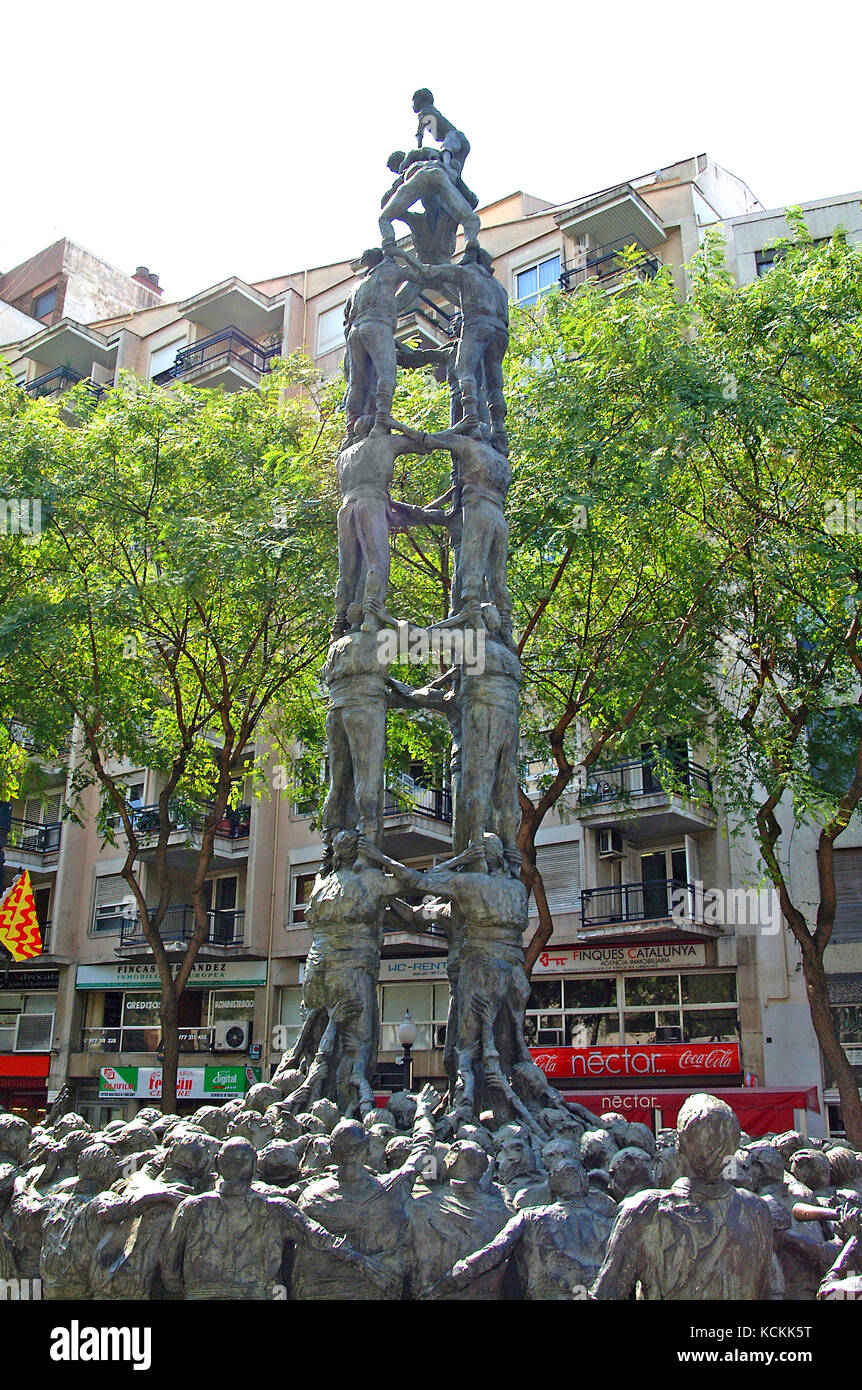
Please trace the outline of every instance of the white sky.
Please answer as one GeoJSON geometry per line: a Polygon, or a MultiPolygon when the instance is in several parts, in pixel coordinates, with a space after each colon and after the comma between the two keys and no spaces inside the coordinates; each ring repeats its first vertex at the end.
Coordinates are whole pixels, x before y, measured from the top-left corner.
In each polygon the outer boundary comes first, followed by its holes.
{"type": "Polygon", "coordinates": [[[554,201],[564,201],[703,151],[746,181],[768,207],[859,189],[862,183],[859,155],[862,15],[855,0],[773,6],[746,0],[643,0],[547,0],[542,4],[458,0],[428,5],[338,0],[232,0],[124,0],[70,7],[67,0],[5,7],[0,38],[0,101],[5,127],[5,198],[0,213],[0,269],[6,269],[65,235],[128,272],[143,263],[159,274],[168,299],[184,297],[234,274],[251,281],[351,256],[379,240],[376,222],[391,150],[415,143],[411,92],[424,85],[472,144],[464,178],[485,204],[519,188],[554,201]]]}

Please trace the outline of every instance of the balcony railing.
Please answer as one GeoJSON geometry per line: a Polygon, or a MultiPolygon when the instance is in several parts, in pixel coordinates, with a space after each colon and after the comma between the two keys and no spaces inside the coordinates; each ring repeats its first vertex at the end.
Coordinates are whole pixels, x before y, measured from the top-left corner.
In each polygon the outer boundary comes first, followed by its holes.
{"type": "Polygon", "coordinates": [[[458,314],[449,314],[426,295],[419,294],[414,306],[399,317],[405,319],[413,315],[423,320],[436,330],[451,338],[457,333],[458,314]]]}
{"type": "Polygon", "coordinates": [[[654,880],[588,889],[581,892],[582,923],[584,927],[668,918],[673,914],[680,922],[693,920],[696,906],[696,891],[694,886],[680,879],[654,880]]]}
{"type": "Polygon", "coordinates": [[[447,788],[430,788],[422,786],[405,777],[394,782],[386,787],[384,794],[384,815],[410,814],[447,823],[452,823],[452,810],[451,791],[447,788]]]}
{"type": "MultiPolygon", "coordinates": [[[[81,1039],[81,1051],[92,1053],[161,1053],[162,1045],[160,1026],[156,1025],[152,1027],[83,1027],[81,1039]]],[[[180,1053],[212,1052],[214,1029],[209,1027],[179,1028],[180,1053]]]]}
{"type": "Polygon", "coordinates": [[[667,787],[662,782],[656,761],[637,759],[605,767],[596,766],[590,769],[589,778],[579,791],[579,803],[587,806],[663,793],[671,794],[679,791],[701,797],[710,795],[713,788],[709,770],[691,761],[670,761],[672,772],[666,777],[667,787]]]}
{"type": "Polygon", "coordinates": [[[225,358],[259,374],[268,370],[273,359],[281,354],[281,345],[264,346],[232,326],[178,351],[173,366],[153,376],[154,383],[162,385],[208,365],[215,365],[225,358]]]}
{"type": "Polygon", "coordinates": [[[60,392],[83,379],[80,374],[65,366],[60,366],[26,384],[24,388],[27,394],[34,398],[50,396],[60,392]]]}
{"type": "Polygon", "coordinates": [[[69,367],[60,366],[26,384],[23,388],[27,394],[34,398],[48,397],[57,394],[82,381],[87,381],[88,388],[99,400],[105,392],[106,386],[89,380],[69,367]]]}
{"type": "MultiPolygon", "coordinates": [[[[241,947],[244,943],[244,909],[208,909],[208,931],[204,944],[221,947],[241,947]]],[[[167,945],[182,946],[192,939],[195,923],[193,906],[185,904],[169,906],[159,929],[161,940],[167,945]]],[[[135,912],[132,916],[119,915],[120,939],[119,948],[145,946],[146,942],[139,915],[135,912]]],[[[117,915],[117,908],[111,910],[117,915]]]]}
{"type": "MultiPolygon", "coordinates": [[[[240,839],[249,837],[250,831],[251,809],[250,804],[226,809],[215,830],[216,838],[240,839]]],[[[204,804],[197,811],[169,803],[168,814],[171,830],[188,830],[203,831],[209,808],[204,804]]],[[[160,806],[155,804],[131,808],[133,825],[138,834],[148,836],[158,836],[160,821],[160,806]]]]}
{"type": "Polygon", "coordinates": [[[594,278],[602,282],[617,280],[627,273],[633,272],[642,280],[655,278],[661,265],[657,256],[644,252],[642,256],[632,261],[623,254],[632,244],[623,239],[599,247],[588,249],[582,258],[564,265],[560,278],[561,287],[565,290],[570,290],[587,279],[594,278]]]}
{"type": "Polygon", "coordinates": [[[62,828],[62,822],[43,823],[12,817],[7,840],[7,847],[42,855],[46,855],[57,852],[59,848],[62,828]]]}

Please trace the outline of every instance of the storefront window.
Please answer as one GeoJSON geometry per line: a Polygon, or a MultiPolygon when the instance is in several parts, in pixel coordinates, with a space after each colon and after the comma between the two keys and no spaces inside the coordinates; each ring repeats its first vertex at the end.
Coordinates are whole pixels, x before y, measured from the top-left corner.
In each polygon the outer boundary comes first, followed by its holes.
{"type": "Polygon", "coordinates": [[[285,1029],[284,1050],[288,1051],[293,1048],[299,1037],[302,1018],[301,1012],[302,992],[301,986],[283,988],[280,990],[279,1013],[279,1023],[285,1029]]]}
{"type": "Polygon", "coordinates": [[[617,982],[615,977],[593,978],[564,980],[564,1001],[566,1009],[612,1007],[617,1007],[617,982]]]}
{"type": "Polygon", "coordinates": [[[669,1010],[644,1010],[633,1012],[627,1012],[624,1016],[624,1035],[623,1040],[626,1044],[641,1045],[651,1043],[681,1043],[682,1039],[679,1009],[669,1010]]]}
{"type": "Polygon", "coordinates": [[[254,991],[237,991],[221,989],[210,991],[206,1016],[210,1025],[220,1021],[238,1019],[253,1019],[255,998],[254,991]]]}
{"type": "Polygon", "coordinates": [[[533,982],[531,995],[527,1006],[529,1010],[562,1008],[562,980],[539,980],[533,982]]]}
{"type": "Polygon", "coordinates": [[[625,980],[625,1003],[628,1008],[651,1005],[675,1005],[679,1003],[679,975],[658,975],[629,978],[625,980]]]}
{"type": "Polygon", "coordinates": [[[533,1047],[550,1046],[588,1047],[606,1045],[661,1043],[682,1043],[686,1041],[731,1041],[739,1038],[738,1012],[736,1006],[736,981],[734,972],[703,972],[696,974],[611,975],[535,981],[528,1005],[525,1027],[528,1044],[533,1047]],[[564,1005],[560,1011],[560,990],[564,1005]]]}
{"type": "Polygon", "coordinates": [[[706,1004],[724,1002],[735,1004],[737,999],[736,988],[736,978],[733,972],[720,973],[690,974],[681,976],[682,1004],[706,1004]]]}
{"type": "Polygon", "coordinates": [[[684,1041],[705,1043],[710,1042],[734,1042],[740,1037],[737,1010],[700,1009],[683,1012],[684,1041]]]}
{"type": "Polygon", "coordinates": [[[449,1002],[448,985],[440,983],[412,983],[382,986],[381,1027],[380,1051],[400,1053],[401,1049],[397,1036],[397,1028],[403,1019],[405,1011],[409,1010],[413,1021],[417,1027],[417,1038],[413,1049],[429,1051],[442,1041],[442,1027],[446,1022],[449,1002]]]}
{"type": "Polygon", "coordinates": [[[122,1022],[122,1052],[153,1052],[157,1050],[161,1034],[159,1011],[160,1007],[160,1000],[158,991],[125,993],[123,997],[122,1022]]]}
{"type": "Polygon", "coordinates": [[[615,1045],[619,1043],[619,1024],[618,1015],[615,1010],[613,1013],[593,1013],[567,1014],[565,1018],[565,1030],[564,1045],[572,1047],[588,1047],[606,1045],[615,1045]]]}

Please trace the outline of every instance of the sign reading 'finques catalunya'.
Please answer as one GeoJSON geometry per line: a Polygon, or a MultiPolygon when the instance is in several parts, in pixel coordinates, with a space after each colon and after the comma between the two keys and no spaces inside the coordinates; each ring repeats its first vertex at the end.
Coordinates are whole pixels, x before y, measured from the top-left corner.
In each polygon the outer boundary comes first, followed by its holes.
{"type": "Polygon", "coordinates": [[[605,947],[578,947],[545,950],[538,958],[533,969],[534,975],[549,975],[599,972],[604,971],[676,969],[704,966],[706,962],[706,947],[700,943],[645,943],[605,947]]]}

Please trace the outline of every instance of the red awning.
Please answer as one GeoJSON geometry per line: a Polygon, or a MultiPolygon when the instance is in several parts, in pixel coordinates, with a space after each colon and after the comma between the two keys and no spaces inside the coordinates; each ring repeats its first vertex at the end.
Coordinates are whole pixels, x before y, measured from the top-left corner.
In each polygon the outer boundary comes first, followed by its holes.
{"type": "Polygon", "coordinates": [[[51,1053],[47,1054],[28,1054],[0,1055],[0,1088],[10,1079],[17,1080],[21,1078],[47,1078],[50,1070],[51,1053]]]}
{"type": "Polygon", "coordinates": [[[735,1112],[744,1131],[753,1137],[794,1128],[794,1110],[805,1110],[820,1114],[817,1088],[716,1088],[711,1091],[708,1085],[703,1084],[687,1090],[623,1091],[560,1091],[565,1100],[579,1103],[597,1115],[615,1110],[634,1120],[639,1120],[653,1127],[656,1119],[655,1112],[660,1112],[659,1125],[674,1128],[681,1105],[693,1094],[707,1092],[725,1100],[735,1112]]]}

